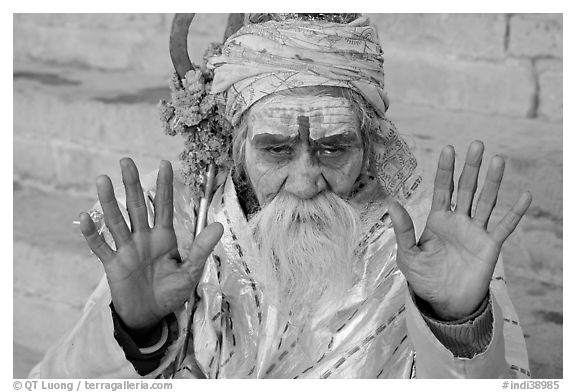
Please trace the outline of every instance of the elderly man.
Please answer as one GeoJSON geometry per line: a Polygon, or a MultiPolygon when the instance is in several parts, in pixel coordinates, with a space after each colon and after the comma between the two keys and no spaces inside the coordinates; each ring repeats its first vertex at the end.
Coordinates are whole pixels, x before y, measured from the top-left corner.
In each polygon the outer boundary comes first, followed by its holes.
{"type": "Polygon", "coordinates": [[[499,256],[502,245],[528,208],[532,197],[526,191],[501,221],[488,232],[488,221],[495,205],[504,169],[503,158],[492,157],[483,187],[473,208],[484,144],[475,140],[469,148],[452,207],[455,150],[447,145],[440,154],[431,202],[420,184],[414,157],[385,115],[388,104],[383,85],[382,55],[376,32],[362,16],[258,14],[247,17],[242,28],[226,40],[221,53],[207,60],[214,73],[210,92],[224,98],[223,115],[233,128],[233,169],[220,175],[221,182],[210,203],[207,227],[194,239],[197,201],[169,162],[161,162],[155,185],[140,177],[133,161],[127,158],[120,161],[126,201],[114,191],[108,176],[98,177],[97,188],[106,228],[101,226],[95,214],[81,213],[81,229],[90,247],[102,262],[107,275],[88,302],[78,326],[52,348],[30,375],[36,377],[84,377],[129,378],[144,377],[275,378],[382,378],[529,377],[524,339],[506,290],[499,256]],[[194,311],[189,335],[187,316],[194,311]]]}

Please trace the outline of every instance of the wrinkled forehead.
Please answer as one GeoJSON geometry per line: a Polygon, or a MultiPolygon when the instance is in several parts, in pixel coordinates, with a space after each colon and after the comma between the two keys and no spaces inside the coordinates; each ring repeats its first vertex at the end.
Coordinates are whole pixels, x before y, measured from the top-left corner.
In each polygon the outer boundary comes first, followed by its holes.
{"type": "Polygon", "coordinates": [[[249,139],[261,134],[271,134],[288,137],[295,137],[302,131],[301,127],[304,122],[308,128],[307,132],[310,139],[315,140],[337,135],[350,134],[358,135],[359,122],[350,102],[346,98],[327,96],[278,96],[262,103],[254,105],[248,113],[249,139]]]}

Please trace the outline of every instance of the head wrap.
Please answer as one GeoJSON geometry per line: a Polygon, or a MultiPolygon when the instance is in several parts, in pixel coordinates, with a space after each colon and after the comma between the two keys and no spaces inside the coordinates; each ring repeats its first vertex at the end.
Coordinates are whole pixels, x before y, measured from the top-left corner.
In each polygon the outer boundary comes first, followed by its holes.
{"type": "Polygon", "coordinates": [[[405,142],[399,136],[394,126],[385,116],[389,102],[384,89],[383,55],[376,30],[366,17],[359,17],[347,23],[328,22],[324,20],[302,20],[298,19],[272,20],[244,26],[225,41],[221,55],[208,58],[208,67],[214,70],[211,94],[224,93],[226,118],[234,126],[238,125],[244,112],[260,99],[281,91],[300,87],[329,86],[348,88],[358,93],[371,105],[380,121],[380,126],[371,137],[372,147],[369,160],[370,170],[378,179],[381,185],[388,193],[401,198],[409,197],[421,181],[420,176],[413,175],[417,163],[405,142]]]}
{"type": "Polygon", "coordinates": [[[388,106],[388,101],[384,89],[383,57],[376,30],[373,26],[369,25],[367,18],[361,17],[348,24],[331,23],[315,20],[297,20],[271,21],[245,26],[227,40],[222,49],[222,55],[213,57],[208,60],[208,66],[215,68],[212,86],[212,93],[227,91],[226,102],[226,114],[233,126],[237,125],[241,116],[253,103],[266,96],[280,91],[299,87],[316,86],[333,86],[349,88],[358,92],[383,116],[388,106]]]}

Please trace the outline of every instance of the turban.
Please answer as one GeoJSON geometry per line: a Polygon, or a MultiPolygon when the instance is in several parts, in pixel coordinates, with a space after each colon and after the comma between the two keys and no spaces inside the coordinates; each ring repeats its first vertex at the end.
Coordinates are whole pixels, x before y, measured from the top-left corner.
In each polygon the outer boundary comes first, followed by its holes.
{"type": "Polygon", "coordinates": [[[223,94],[225,102],[225,116],[234,127],[239,124],[243,113],[259,100],[271,94],[300,87],[324,86],[348,88],[358,93],[371,105],[380,121],[380,128],[371,135],[372,147],[369,160],[371,171],[378,179],[383,188],[390,194],[404,198],[409,197],[421,181],[420,177],[413,174],[416,167],[416,161],[405,142],[399,136],[394,126],[385,116],[389,103],[384,87],[383,55],[376,30],[366,17],[359,17],[347,23],[337,23],[320,20],[302,20],[298,19],[274,20],[246,25],[226,40],[221,55],[208,58],[208,67],[215,70],[211,88],[211,94],[223,94]]]}
{"type": "Polygon", "coordinates": [[[373,26],[369,25],[367,18],[363,17],[347,24],[329,23],[321,21],[297,20],[271,21],[245,26],[227,40],[222,50],[222,55],[213,57],[208,60],[209,66],[215,69],[212,90],[213,94],[226,91],[226,115],[232,124],[237,125],[242,115],[253,103],[270,94],[284,90],[300,87],[315,86],[333,86],[349,88],[358,92],[369,102],[380,115],[384,115],[389,103],[384,90],[383,57],[376,30],[373,26]]]}

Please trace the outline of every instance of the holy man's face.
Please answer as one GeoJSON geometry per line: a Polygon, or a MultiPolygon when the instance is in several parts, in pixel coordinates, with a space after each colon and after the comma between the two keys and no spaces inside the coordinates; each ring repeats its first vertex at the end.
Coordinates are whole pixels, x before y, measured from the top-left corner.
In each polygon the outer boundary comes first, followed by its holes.
{"type": "Polygon", "coordinates": [[[363,162],[363,151],[359,128],[359,120],[349,101],[343,97],[323,96],[276,96],[253,105],[248,114],[248,130],[245,150],[246,170],[259,203],[262,207],[267,204],[278,194],[284,192],[303,200],[310,199],[325,191],[330,191],[341,197],[346,198],[352,190],[353,186],[361,171],[363,162]]]}
{"type": "Polygon", "coordinates": [[[249,221],[258,246],[258,259],[272,262],[257,263],[266,270],[263,282],[269,283],[264,289],[281,310],[292,313],[291,322],[303,321],[313,309],[326,309],[328,303],[343,298],[354,282],[354,250],[358,242],[359,214],[347,199],[363,167],[363,145],[360,134],[358,117],[348,99],[332,96],[274,96],[253,106],[247,116],[248,131],[245,146],[245,165],[248,176],[261,208],[249,221]]]}

